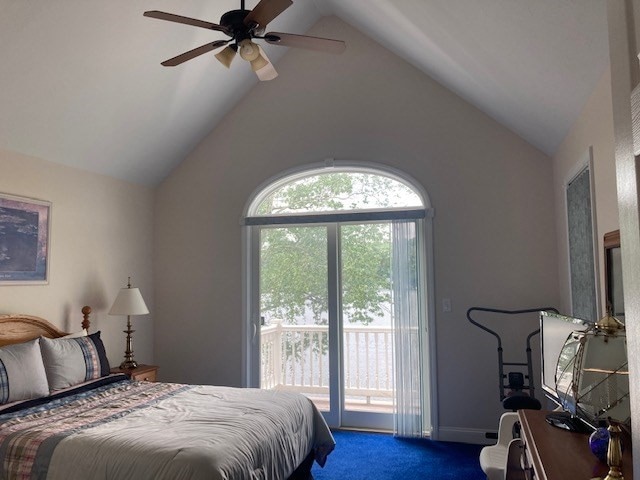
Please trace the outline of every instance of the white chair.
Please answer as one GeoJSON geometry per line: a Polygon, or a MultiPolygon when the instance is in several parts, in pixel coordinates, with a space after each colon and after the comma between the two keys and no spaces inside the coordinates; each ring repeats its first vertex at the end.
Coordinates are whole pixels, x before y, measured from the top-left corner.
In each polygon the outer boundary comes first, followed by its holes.
{"type": "Polygon", "coordinates": [[[523,442],[521,438],[514,438],[509,444],[507,450],[508,450],[506,466],[504,472],[504,480],[521,480],[526,478],[525,472],[523,468],[522,460],[523,450],[523,442]]]}
{"type": "Polygon", "coordinates": [[[481,467],[488,480],[504,480],[506,469],[509,445],[513,439],[513,426],[518,420],[518,416],[517,412],[509,412],[502,414],[500,419],[498,433],[498,440],[495,445],[484,447],[481,451],[479,459],[481,467]]]}

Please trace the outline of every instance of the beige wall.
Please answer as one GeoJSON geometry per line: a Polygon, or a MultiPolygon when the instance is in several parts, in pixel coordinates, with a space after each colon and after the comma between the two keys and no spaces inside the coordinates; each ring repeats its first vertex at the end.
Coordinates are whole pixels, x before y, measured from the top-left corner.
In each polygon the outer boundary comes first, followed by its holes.
{"type": "Polygon", "coordinates": [[[604,295],[603,234],[619,228],[618,208],[616,190],[616,179],[610,68],[607,68],[580,115],[554,156],[554,189],[557,215],[556,222],[558,245],[558,269],[561,297],[561,312],[571,313],[571,302],[568,263],[568,249],[566,207],[566,184],[572,174],[577,173],[576,166],[581,164],[591,145],[593,149],[593,178],[595,182],[595,220],[597,232],[602,314],[606,308],[604,295]]]}
{"type": "MultiPolygon", "coordinates": [[[[344,55],[333,56],[291,49],[277,65],[280,75],[276,81],[258,84],[157,190],[155,235],[156,349],[162,380],[240,385],[243,379],[242,256],[242,232],[239,222],[246,202],[261,183],[287,169],[331,158],[375,162],[392,166],[415,178],[427,191],[435,209],[434,230],[437,366],[439,421],[445,438],[460,438],[468,434],[483,438],[485,430],[495,430],[502,409],[498,398],[496,341],[467,322],[465,312],[471,306],[523,308],[558,304],[552,166],[550,159],[455,95],[336,18],[323,18],[309,34],[346,39],[348,47],[344,55]],[[453,312],[441,313],[442,298],[451,298],[453,312]]],[[[518,341],[516,354],[524,358],[524,335],[537,326],[535,318],[512,326],[513,333],[506,338],[518,341]]]]}
{"type": "MultiPolygon", "coordinates": [[[[90,305],[93,309],[91,331],[101,330],[110,363],[117,365],[121,362],[125,347],[125,318],[106,316],[119,288],[126,286],[127,276],[131,275],[135,285],[140,287],[148,305],[153,313],[152,256],[153,192],[149,189],[100,175],[86,172],[8,151],[0,151],[0,192],[25,197],[35,198],[51,202],[50,263],[49,283],[45,285],[0,286],[0,313],[24,313],[43,317],[67,331],[76,331],[80,329],[82,305],[90,305]]],[[[153,362],[153,314],[145,317],[134,317],[134,346],[136,359],[146,362],[153,362]]]]}

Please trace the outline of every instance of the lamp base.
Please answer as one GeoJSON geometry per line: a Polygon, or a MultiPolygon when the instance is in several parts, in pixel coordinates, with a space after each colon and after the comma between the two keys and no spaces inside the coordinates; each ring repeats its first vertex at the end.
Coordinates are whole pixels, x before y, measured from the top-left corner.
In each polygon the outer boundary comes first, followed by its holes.
{"type": "Polygon", "coordinates": [[[136,361],[134,360],[126,360],[122,362],[119,367],[121,369],[133,369],[138,367],[138,365],[136,361]]]}
{"type": "Polygon", "coordinates": [[[553,411],[546,415],[546,421],[553,426],[574,432],[591,434],[594,429],[590,427],[576,416],[572,416],[569,412],[557,412],[553,411]]]}
{"type": "Polygon", "coordinates": [[[137,362],[133,358],[132,334],[134,331],[131,327],[130,314],[127,317],[127,330],[122,332],[127,334],[126,339],[126,348],[124,358],[125,359],[120,365],[120,369],[133,369],[138,367],[137,362]]]}

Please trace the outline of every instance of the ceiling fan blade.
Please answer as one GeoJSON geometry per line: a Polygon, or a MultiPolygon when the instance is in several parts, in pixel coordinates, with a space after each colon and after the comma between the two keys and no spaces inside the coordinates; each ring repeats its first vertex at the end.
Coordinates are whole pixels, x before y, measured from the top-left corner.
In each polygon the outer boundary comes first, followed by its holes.
{"type": "Polygon", "coordinates": [[[213,23],[191,18],[173,14],[155,10],[153,11],[148,11],[144,12],[143,16],[169,21],[204,28],[206,29],[220,31],[229,34],[228,30],[224,27],[213,23]]]}
{"type": "Polygon", "coordinates": [[[276,32],[270,32],[265,34],[264,38],[268,43],[283,46],[308,49],[325,52],[337,54],[343,53],[346,48],[345,41],[316,37],[276,32]]]}
{"type": "Polygon", "coordinates": [[[220,47],[226,45],[229,41],[219,40],[214,42],[206,44],[184,53],[165,61],[161,63],[164,66],[176,66],[184,62],[220,47]]]}
{"type": "Polygon", "coordinates": [[[258,46],[260,53],[260,57],[257,59],[251,62],[252,68],[260,81],[268,81],[276,78],[278,74],[273,65],[268,58],[262,48],[258,46]]]}
{"type": "Polygon", "coordinates": [[[256,6],[244,19],[244,24],[250,26],[255,25],[263,28],[285,10],[293,4],[292,0],[261,0],[256,6]]]}

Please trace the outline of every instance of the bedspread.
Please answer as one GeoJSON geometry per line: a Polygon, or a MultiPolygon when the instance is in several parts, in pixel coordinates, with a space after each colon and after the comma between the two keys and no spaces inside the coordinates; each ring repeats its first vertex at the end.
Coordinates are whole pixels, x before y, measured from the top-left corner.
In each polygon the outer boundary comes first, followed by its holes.
{"type": "Polygon", "coordinates": [[[271,480],[286,479],[312,450],[317,462],[323,465],[334,444],[332,436],[320,414],[306,397],[293,393],[223,387],[121,381],[116,383],[51,401],[43,405],[0,416],[0,460],[2,467],[1,478],[63,480],[76,478],[86,480],[97,479],[138,480],[148,479],[197,480],[271,480]]]}

